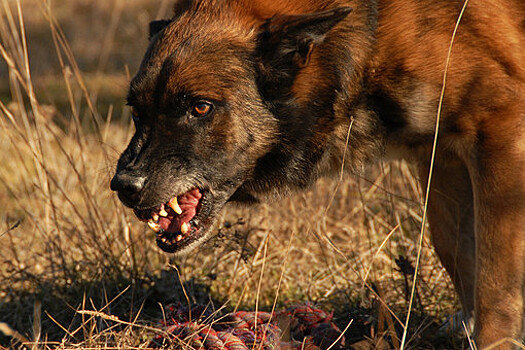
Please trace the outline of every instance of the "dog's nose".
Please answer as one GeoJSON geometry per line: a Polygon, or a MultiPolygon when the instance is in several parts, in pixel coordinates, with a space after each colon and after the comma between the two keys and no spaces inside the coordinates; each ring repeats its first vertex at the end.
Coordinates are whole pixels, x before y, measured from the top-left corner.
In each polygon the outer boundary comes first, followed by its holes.
{"type": "Polygon", "coordinates": [[[128,173],[117,173],[112,179],[110,185],[111,190],[118,192],[119,197],[125,205],[132,206],[138,202],[139,196],[144,187],[145,181],[145,177],[137,176],[132,175],[128,173]]]}

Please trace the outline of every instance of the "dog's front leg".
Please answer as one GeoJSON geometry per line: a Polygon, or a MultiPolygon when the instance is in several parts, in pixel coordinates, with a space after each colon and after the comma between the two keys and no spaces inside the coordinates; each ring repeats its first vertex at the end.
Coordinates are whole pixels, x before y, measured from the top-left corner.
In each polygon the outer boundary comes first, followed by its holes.
{"type": "Polygon", "coordinates": [[[516,113],[503,116],[493,115],[485,130],[479,132],[476,152],[470,164],[470,173],[472,178],[474,195],[477,267],[476,272],[475,316],[475,330],[478,349],[483,349],[500,342],[494,349],[511,349],[516,347],[510,339],[514,339],[514,344],[522,341],[524,317],[525,255],[525,135],[523,121],[524,116],[516,113]]]}
{"type": "MultiPolygon", "coordinates": [[[[428,216],[434,248],[452,280],[456,291],[461,301],[466,321],[471,317],[474,310],[475,271],[476,267],[475,252],[474,213],[472,187],[468,170],[462,160],[453,153],[440,151],[434,165],[428,207],[428,216]]],[[[428,183],[429,163],[422,160],[419,165],[420,177],[423,188],[427,188],[428,183]]],[[[462,329],[454,329],[453,332],[462,331],[462,329]]]]}

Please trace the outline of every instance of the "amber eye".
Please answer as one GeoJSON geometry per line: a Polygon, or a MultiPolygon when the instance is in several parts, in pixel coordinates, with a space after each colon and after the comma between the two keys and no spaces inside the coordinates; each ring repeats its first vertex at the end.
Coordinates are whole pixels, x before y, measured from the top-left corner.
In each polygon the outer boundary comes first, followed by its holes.
{"type": "Polygon", "coordinates": [[[203,117],[208,115],[212,111],[213,107],[210,103],[205,102],[201,102],[195,105],[194,104],[192,111],[192,115],[196,117],[203,117]]]}

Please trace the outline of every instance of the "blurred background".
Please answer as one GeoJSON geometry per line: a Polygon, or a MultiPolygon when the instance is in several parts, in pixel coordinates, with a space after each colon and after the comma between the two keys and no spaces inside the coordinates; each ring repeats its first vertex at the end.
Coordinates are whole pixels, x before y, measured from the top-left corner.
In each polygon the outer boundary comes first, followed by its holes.
{"type": "MultiPolygon", "coordinates": [[[[137,68],[147,45],[148,23],[155,18],[166,18],[170,16],[171,8],[171,1],[163,0],[134,0],[128,1],[120,0],[99,2],[87,0],[58,1],[24,0],[20,2],[23,13],[32,78],[39,101],[58,107],[62,114],[67,113],[70,101],[65,90],[65,82],[57,77],[62,77],[63,69],[70,70],[69,74],[73,74],[71,64],[64,56],[64,68],[57,54],[57,44],[62,45],[59,39],[52,34],[53,28],[60,30],[82,74],[92,99],[101,115],[106,115],[110,104],[115,108],[115,116],[120,118],[122,114],[122,101],[125,96],[128,78],[137,68]]],[[[12,21],[18,21],[18,15],[14,11],[11,21],[5,12],[5,7],[10,5],[11,11],[16,10],[16,0],[6,0],[4,6],[4,26],[7,31],[2,31],[2,42],[6,44],[6,49],[13,48],[14,40],[9,33],[13,25],[12,21]]],[[[0,95],[3,100],[9,100],[11,96],[8,75],[8,65],[3,62],[0,66],[0,73],[3,79],[0,80],[0,95]]],[[[77,101],[81,95],[74,96],[77,101]]]]}
{"type": "Polygon", "coordinates": [[[271,310],[294,301],[311,301],[333,312],[341,329],[351,323],[346,334],[347,342],[357,348],[398,348],[409,304],[413,306],[407,348],[441,348],[462,347],[462,340],[444,336],[438,326],[459,308],[452,287],[431,246],[428,233],[424,236],[415,297],[410,298],[422,220],[421,190],[410,166],[405,163],[380,163],[358,175],[322,180],[310,191],[250,208],[228,207],[215,229],[217,235],[190,257],[176,260],[158,251],[151,232],[121,205],[108,186],[118,157],[134,131],[128,109],[124,106],[128,83],[137,68],[147,45],[148,25],[151,20],[170,17],[172,2],[164,0],[0,0],[0,348],[124,348],[143,347],[153,335],[147,326],[156,326],[165,305],[176,301],[208,304],[215,307],[271,310]]]}

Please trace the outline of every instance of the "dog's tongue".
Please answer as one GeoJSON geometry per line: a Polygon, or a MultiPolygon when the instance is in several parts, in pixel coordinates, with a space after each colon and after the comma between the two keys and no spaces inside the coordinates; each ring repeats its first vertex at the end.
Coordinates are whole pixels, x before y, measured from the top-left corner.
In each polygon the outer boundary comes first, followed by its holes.
{"type": "MultiPolygon", "coordinates": [[[[182,195],[178,196],[176,201],[175,201],[180,209],[181,213],[177,214],[171,206],[165,206],[160,210],[165,209],[168,214],[166,217],[159,217],[159,226],[165,231],[169,233],[181,232],[184,223],[188,224],[195,216],[197,212],[197,207],[202,196],[202,195],[197,188],[182,195]]],[[[173,203],[172,199],[171,203],[173,203]]]]}

